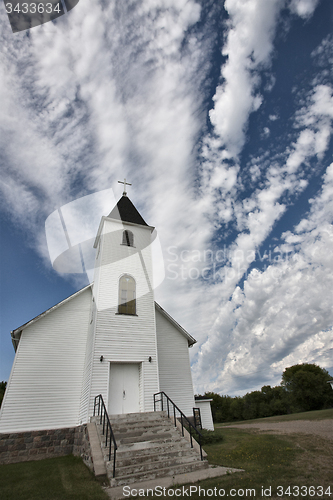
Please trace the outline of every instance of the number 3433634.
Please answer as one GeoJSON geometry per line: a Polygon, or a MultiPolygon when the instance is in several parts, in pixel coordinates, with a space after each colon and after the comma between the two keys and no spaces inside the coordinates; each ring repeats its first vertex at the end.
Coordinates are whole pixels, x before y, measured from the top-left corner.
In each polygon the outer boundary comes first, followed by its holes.
{"type": "Polygon", "coordinates": [[[276,493],[278,497],[294,496],[301,497],[305,496],[308,497],[312,497],[316,496],[316,498],[321,497],[331,497],[332,494],[330,485],[326,487],[320,486],[289,486],[284,488],[283,486],[278,486],[276,493]]]}
{"type": "Polygon", "coordinates": [[[51,3],[45,3],[41,2],[37,3],[16,3],[16,4],[8,2],[5,5],[7,14],[15,13],[30,14],[38,13],[42,14],[44,12],[49,14],[53,12],[60,13],[62,10],[61,3],[59,2],[55,4],[51,3]]]}

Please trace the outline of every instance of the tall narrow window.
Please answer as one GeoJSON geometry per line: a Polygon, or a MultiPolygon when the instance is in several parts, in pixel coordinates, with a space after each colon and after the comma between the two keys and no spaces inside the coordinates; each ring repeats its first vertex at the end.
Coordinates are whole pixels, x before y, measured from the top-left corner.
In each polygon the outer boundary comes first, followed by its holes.
{"type": "Polygon", "coordinates": [[[124,245],[133,247],[134,245],[134,236],[132,232],[128,230],[126,230],[123,232],[123,236],[122,243],[124,245]]]}
{"type": "Polygon", "coordinates": [[[118,313],[121,314],[136,315],[136,292],[135,290],[136,286],[135,281],[130,275],[125,275],[120,278],[119,285],[119,298],[118,313]]]}

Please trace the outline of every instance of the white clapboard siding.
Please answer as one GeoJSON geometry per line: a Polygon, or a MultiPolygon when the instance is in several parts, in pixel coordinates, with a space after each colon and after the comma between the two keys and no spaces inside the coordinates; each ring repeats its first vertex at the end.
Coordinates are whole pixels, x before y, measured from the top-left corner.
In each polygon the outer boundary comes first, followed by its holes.
{"type": "Polygon", "coordinates": [[[81,293],[74,295],[72,299],[68,300],[23,329],[8,386],[1,410],[0,423],[0,432],[15,432],[68,427],[79,425],[79,413],[87,338],[91,299],[91,289],[87,288],[81,293]]]}
{"type": "MultiPolygon", "coordinates": [[[[96,316],[96,303],[92,294],[91,299],[91,304],[90,313],[87,336],[87,341],[83,376],[81,396],[79,419],[81,425],[82,424],[89,422],[89,409],[90,389],[91,385],[92,363],[93,358],[94,338],[94,328],[96,316]]],[[[91,285],[92,291],[93,293],[93,285],[91,285]]]]}
{"type": "Polygon", "coordinates": [[[160,390],[165,392],[183,412],[187,416],[193,416],[194,398],[187,338],[156,308],[156,319],[157,341],[159,372],[160,390]]]}
{"type": "Polygon", "coordinates": [[[153,411],[153,394],[159,391],[158,368],[156,338],[154,296],[150,281],[152,273],[151,251],[150,247],[151,235],[151,228],[133,225],[105,219],[100,239],[101,243],[94,280],[94,295],[97,307],[96,314],[94,348],[92,363],[92,370],[89,414],[93,413],[93,403],[95,396],[101,393],[106,404],[109,408],[109,382],[110,364],[118,362],[125,363],[138,363],[140,367],[140,411],[153,411]],[[118,301],[119,279],[124,274],[128,274],[133,277],[136,283],[136,315],[124,315],[118,314],[118,301]],[[134,248],[122,244],[122,235],[125,227],[133,232],[134,238],[134,248]],[[148,362],[150,356],[153,362],[148,362]],[[99,361],[103,355],[103,362],[99,361]]]}
{"type": "Polygon", "coordinates": [[[212,417],[211,406],[211,401],[213,400],[204,399],[206,400],[196,400],[195,403],[195,407],[200,408],[201,421],[203,429],[214,430],[214,426],[212,417]]]}

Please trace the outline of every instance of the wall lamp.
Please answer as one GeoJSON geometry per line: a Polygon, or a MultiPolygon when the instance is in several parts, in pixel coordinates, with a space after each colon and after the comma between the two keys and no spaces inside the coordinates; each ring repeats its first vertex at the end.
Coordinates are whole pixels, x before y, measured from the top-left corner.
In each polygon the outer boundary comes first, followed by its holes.
{"type": "Polygon", "coordinates": [[[100,357],[100,362],[104,362],[103,361],[104,358],[102,354],[100,357]]]}
{"type": "Polygon", "coordinates": [[[152,358],[153,357],[149,356],[148,360],[151,364],[152,360],[152,358]]]}

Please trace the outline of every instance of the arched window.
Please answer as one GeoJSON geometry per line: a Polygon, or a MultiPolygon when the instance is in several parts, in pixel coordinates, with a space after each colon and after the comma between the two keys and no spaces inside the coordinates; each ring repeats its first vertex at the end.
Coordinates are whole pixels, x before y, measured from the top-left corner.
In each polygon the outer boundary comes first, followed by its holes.
{"type": "Polygon", "coordinates": [[[136,292],[135,288],[136,288],[135,280],[131,276],[127,275],[123,275],[120,279],[119,284],[119,298],[118,313],[121,314],[136,315],[136,292]]]}
{"type": "Polygon", "coordinates": [[[134,245],[134,236],[132,232],[128,230],[126,230],[123,232],[123,236],[122,243],[124,245],[133,247],[134,245]]]}

